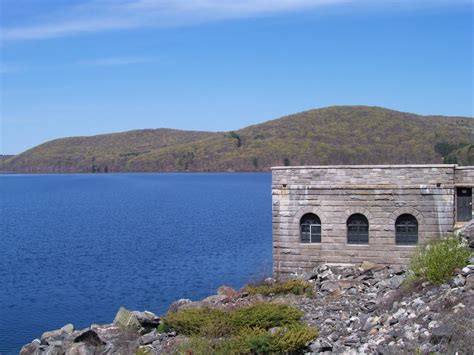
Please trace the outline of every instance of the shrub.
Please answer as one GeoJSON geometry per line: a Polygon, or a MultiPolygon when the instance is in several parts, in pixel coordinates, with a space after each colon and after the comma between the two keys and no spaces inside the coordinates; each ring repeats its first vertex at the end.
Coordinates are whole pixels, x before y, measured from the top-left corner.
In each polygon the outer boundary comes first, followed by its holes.
{"type": "Polygon", "coordinates": [[[273,336],[272,343],[272,350],[275,352],[295,352],[301,349],[303,344],[304,346],[319,335],[316,329],[305,326],[298,325],[290,327],[287,331],[280,331],[276,332],[273,336]]]}
{"type": "Polygon", "coordinates": [[[410,269],[413,276],[418,279],[425,279],[434,284],[442,284],[449,280],[456,268],[461,268],[467,265],[470,254],[468,246],[460,242],[459,238],[453,236],[448,238],[434,241],[425,246],[420,246],[410,261],[410,269]]]}
{"type": "Polygon", "coordinates": [[[279,282],[271,284],[263,282],[254,284],[250,284],[244,287],[244,291],[253,294],[261,294],[267,296],[271,294],[290,294],[290,293],[298,295],[306,294],[307,295],[312,295],[312,284],[306,281],[300,280],[288,280],[283,282],[279,282]]]}
{"type": "Polygon", "coordinates": [[[284,304],[261,303],[239,309],[233,312],[232,315],[233,323],[240,328],[244,327],[259,328],[267,330],[274,327],[279,327],[293,325],[299,323],[302,316],[303,312],[297,309],[284,304]]]}
{"type": "Polygon", "coordinates": [[[173,330],[180,334],[189,335],[196,335],[214,337],[224,336],[225,335],[235,333],[235,328],[229,313],[220,310],[205,308],[195,308],[172,313],[170,313],[165,316],[159,330],[173,330]]]}
{"type": "Polygon", "coordinates": [[[282,304],[261,303],[230,311],[224,311],[205,308],[199,308],[179,311],[175,313],[170,313],[163,317],[160,328],[172,330],[190,337],[187,341],[180,345],[180,351],[187,353],[200,354],[218,353],[227,354],[287,352],[299,351],[305,348],[307,343],[317,336],[317,331],[301,323],[302,312],[292,307],[282,304]]]}

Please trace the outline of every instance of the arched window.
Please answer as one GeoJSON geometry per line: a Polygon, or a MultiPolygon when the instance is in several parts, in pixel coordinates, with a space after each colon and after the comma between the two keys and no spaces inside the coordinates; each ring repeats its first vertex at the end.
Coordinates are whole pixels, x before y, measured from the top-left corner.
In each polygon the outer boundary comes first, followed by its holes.
{"type": "Polygon", "coordinates": [[[397,219],[395,223],[395,229],[396,231],[395,236],[395,240],[396,244],[401,245],[416,245],[418,242],[418,224],[417,220],[413,215],[407,214],[401,214],[397,219]]]}
{"type": "Polygon", "coordinates": [[[348,218],[347,223],[347,242],[350,244],[368,244],[369,236],[368,237],[369,224],[367,219],[364,215],[360,214],[353,214],[348,218]]]}
{"type": "Polygon", "coordinates": [[[300,221],[300,231],[301,243],[321,243],[321,222],[318,216],[312,213],[308,213],[303,216],[300,221]]]}

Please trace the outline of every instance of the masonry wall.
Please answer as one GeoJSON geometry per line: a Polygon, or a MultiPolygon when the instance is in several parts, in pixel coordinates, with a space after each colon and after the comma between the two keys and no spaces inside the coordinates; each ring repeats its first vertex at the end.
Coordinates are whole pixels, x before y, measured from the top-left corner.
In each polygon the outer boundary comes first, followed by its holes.
{"type": "Polygon", "coordinates": [[[457,167],[455,170],[455,182],[457,186],[472,187],[474,187],[474,167],[470,166],[466,166],[468,167],[457,167]]]}
{"type": "Polygon", "coordinates": [[[417,246],[395,246],[395,219],[406,212],[413,215],[418,219],[419,233],[419,244],[424,244],[430,240],[453,231],[454,219],[455,165],[416,165],[414,166],[343,166],[311,167],[278,167],[272,169],[273,255],[274,275],[281,276],[308,271],[320,262],[339,263],[357,263],[367,260],[379,263],[396,264],[405,264],[417,246]],[[347,244],[346,220],[353,213],[361,213],[366,216],[369,222],[369,245],[347,244]],[[312,212],[319,216],[322,226],[321,244],[308,244],[300,243],[299,221],[304,214],[312,212]]]}

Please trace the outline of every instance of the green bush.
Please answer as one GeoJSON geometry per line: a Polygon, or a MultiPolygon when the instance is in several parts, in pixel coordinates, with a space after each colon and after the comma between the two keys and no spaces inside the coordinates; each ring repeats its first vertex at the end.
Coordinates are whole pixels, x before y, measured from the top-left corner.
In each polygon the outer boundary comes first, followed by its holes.
{"type": "Polygon", "coordinates": [[[196,335],[214,337],[224,336],[225,335],[234,333],[236,329],[233,323],[230,313],[219,310],[206,308],[196,308],[167,314],[162,320],[159,331],[167,330],[165,331],[173,330],[180,334],[189,335],[196,335]]]}
{"type": "Polygon", "coordinates": [[[254,284],[249,284],[245,286],[243,290],[251,294],[261,294],[267,296],[271,294],[290,294],[290,293],[298,295],[306,294],[307,295],[312,295],[312,284],[306,281],[302,280],[288,280],[283,282],[279,282],[271,284],[263,282],[254,284]]]}
{"type": "Polygon", "coordinates": [[[274,327],[280,327],[298,324],[303,314],[303,312],[297,309],[284,304],[261,303],[239,309],[233,312],[231,315],[233,323],[239,328],[247,327],[254,328],[259,328],[267,330],[274,327]]]}
{"type": "Polygon", "coordinates": [[[181,345],[179,350],[184,353],[203,354],[215,353],[220,354],[234,354],[251,353],[294,352],[304,349],[309,341],[317,337],[317,331],[301,323],[302,312],[292,307],[282,304],[260,303],[230,311],[213,310],[206,308],[189,309],[167,314],[162,320],[161,328],[175,331],[180,334],[189,336],[188,340],[181,345]],[[272,332],[268,331],[273,328],[272,332]]]}
{"type": "Polygon", "coordinates": [[[450,279],[453,273],[456,268],[461,268],[467,265],[471,253],[467,245],[460,242],[459,238],[453,236],[448,238],[434,241],[425,246],[420,246],[411,259],[410,264],[410,269],[414,278],[419,279],[424,279],[434,284],[440,284],[444,283],[450,279]]]}
{"type": "Polygon", "coordinates": [[[180,350],[185,353],[202,354],[243,354],[294,353],[303,350],[309,342],[316,338],[318,334],[316,329],[303,325],[299,325],[288,328],[283,328],[272,333],[260,328],[242,328],[237,335],[224,339],[218,340],[201,337],[192,337],[180,346],[180,350]]]}

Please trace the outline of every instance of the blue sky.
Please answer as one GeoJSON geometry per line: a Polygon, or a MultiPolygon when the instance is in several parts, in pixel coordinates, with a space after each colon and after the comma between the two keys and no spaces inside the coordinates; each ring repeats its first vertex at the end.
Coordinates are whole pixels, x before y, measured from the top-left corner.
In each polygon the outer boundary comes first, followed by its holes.
{"type": "Polygon", "coordinates": [[[240,0],[1,0],[0,112],[1,116],[0,154],[15,154],[48,140],[66,136],[89,135],[134,129],[167,127],[185,129],[219,131],[236,129],[287,114],[324,106],[356,104],[381,106],[420,114],[473,115],[473,8],[470,0],[400,0],[396,1],[356,0],[240,0]]]}

